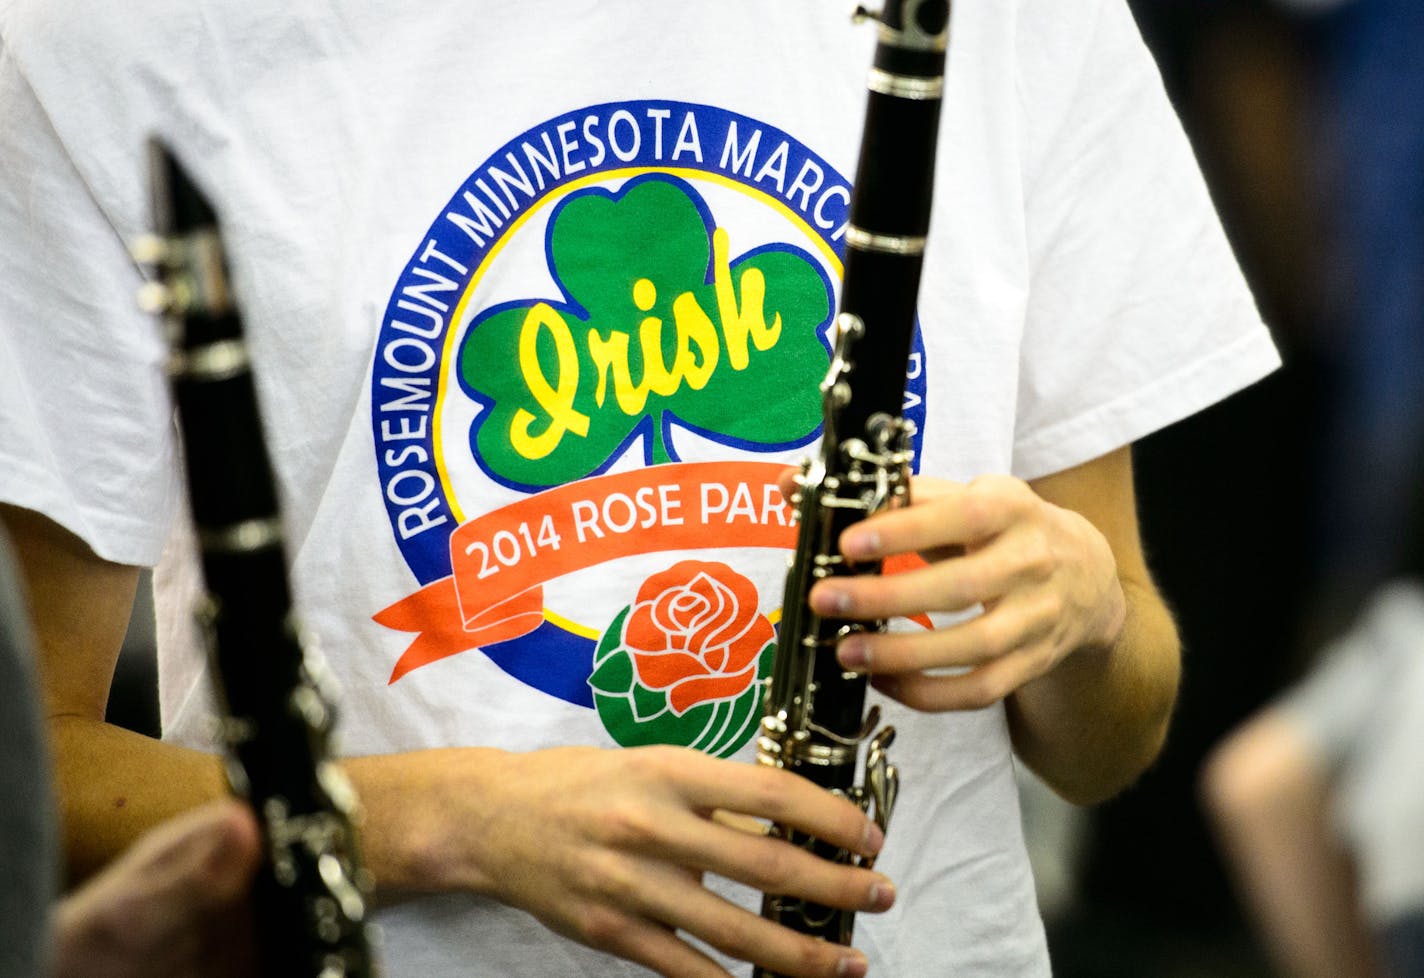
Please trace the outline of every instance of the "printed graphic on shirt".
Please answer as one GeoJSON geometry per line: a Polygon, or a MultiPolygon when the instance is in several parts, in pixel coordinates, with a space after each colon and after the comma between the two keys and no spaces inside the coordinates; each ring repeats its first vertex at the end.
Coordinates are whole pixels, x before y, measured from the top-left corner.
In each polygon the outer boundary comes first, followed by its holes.
{"type": "MultiPolygon", "coordinates": [[[[671,742],[726,756],[748,741],[759,718],[759,681],[769,674],[793,515],[776,488],[780,471],[807,453],[821,431],[819,382],[825,375],[850,185],[827,162],[778,128],[725,110],[683,102],[637,101],[581,108],[516,136],[476,168],[431,225],[392,292],[373,362],[372,420],[379,475],[393,535],[420,588],[373,616],[380,625],[415,634],[389,681],[464,652],[484,655],[513,677],[558,699],[596,710],[611,738],[622,746],[671,742]]],[[[922,431],[925,417],[923,349],[917,338],[908,374],[906,413],[922,431]]]]}

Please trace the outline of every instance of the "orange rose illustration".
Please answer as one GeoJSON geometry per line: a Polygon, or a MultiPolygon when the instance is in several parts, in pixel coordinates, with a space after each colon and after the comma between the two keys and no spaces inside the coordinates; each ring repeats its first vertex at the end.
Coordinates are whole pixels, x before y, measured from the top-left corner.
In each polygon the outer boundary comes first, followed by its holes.
{"type": "Polygon", "coordinates": [[[771,622],[757,611],[757,592],[752,582],[723,563],[688,560],[647,578],[626,618],[623,645],[631,652],[639,683],[650,689],[665,690],[671,710],[679,717],[698,704],[736,698],[756,680],[758,657],[775,636],[771,622]]]}

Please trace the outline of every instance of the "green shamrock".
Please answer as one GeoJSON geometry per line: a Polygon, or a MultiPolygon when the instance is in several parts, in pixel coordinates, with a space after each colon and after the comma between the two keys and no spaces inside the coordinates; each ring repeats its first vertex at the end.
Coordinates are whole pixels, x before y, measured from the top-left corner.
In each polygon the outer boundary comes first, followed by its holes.
{"type": "Polygon", "coordinates": [[[571,194],[550,219],[547,250],[551,272],[566,299],[520,301],[493,308],[476,319],[459,349],[459,377],[467,393],[488,407],[472,425],[472,448],[494,477],[519,486],[546,487],[582,478],[605,468],[641,434],[647,464],[667,463],[676,456],[666,437],[674,422],[729,445],[770,449],[809,442],[821,420],[819,385],[830,360],[820,335],[832,308],[830,283],[817,264],[789,245],[771,245],[731,261],[725,232],[713,226],[706,204],[688,183],[662,174],[633,180],[616,194],[596,187],[571,194]]]}

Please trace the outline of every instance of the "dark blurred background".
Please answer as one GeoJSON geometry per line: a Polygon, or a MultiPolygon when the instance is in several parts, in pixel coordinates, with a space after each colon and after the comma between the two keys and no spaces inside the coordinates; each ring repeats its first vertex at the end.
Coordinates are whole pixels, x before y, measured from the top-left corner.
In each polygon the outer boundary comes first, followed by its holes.
{"type": "Polygon", "coordinates": [[[1412,499],[1420,486],[1424,391],[1424,3],[1416,0],[1132,0],[1131,5],[1197,152],[1232,241],[1285,359],[1286,369],[1246,392],[1144,441],[1136,452],[1144,536],[1159,583],[1177,613],[1185,648],[1184,687],[1163,759],[1133,790],[1086,816],[1071,892],[1049,917],[1056,973],[1061,978],[1263,978],[1273,974],[1249,929],[1203,822],[1195,791],[1198,772],[1209,748],[1306,668],[1323,641],[1344,628],[1371,590],[1398,566],[1412,499]]]}
{"type": "MultiPolygon", "coordinates": [[[[1203,165],[1221,214],[1287,365],[1269,380],[1143,442],[1136,453],[1144,535],[1159,583],[1177,613],[1185,647],[1184,686],[1172,734],[1157,766],[1120,799],[1087,813],[1030,800],[1029,833],[1046,864],[1046,915],[1058,978],[1268,978],[1273,974],[1244,917],[1199,812],[1195,779],[1209,748],[1305,669],[1323,640],[1343,628],[1373,586],[1389,576],[1398,559],[1409,498],[1420,486],[1424,417],[1424,0],[1132,0],[1131,5],[1203,165]]],[[[144,596],[116,683],[110,718],[139,730],[156,730],[151,613],[144,596]]]]}

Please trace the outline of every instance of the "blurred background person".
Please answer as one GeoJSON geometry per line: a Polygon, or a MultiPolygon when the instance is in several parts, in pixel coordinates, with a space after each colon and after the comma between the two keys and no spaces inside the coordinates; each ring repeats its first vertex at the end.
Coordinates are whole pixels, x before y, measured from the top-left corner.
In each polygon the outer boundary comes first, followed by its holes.
{"type": "Polygon", "coordinates": [[[1419,841],[1424,822],[1424,779],[1419,778],[1419,750],[1424,739],[1424,564],[1418,562],[1413,573],[1380,589],[1351,630],[1329,646],[1318,666],[1298,685],[1227,739],[1210,760],[1203,776],[1203,799],[1257,926],[1282,975],[1291,978],[1413,978],[1424,975],[1424,848],[1419,841]]]}

